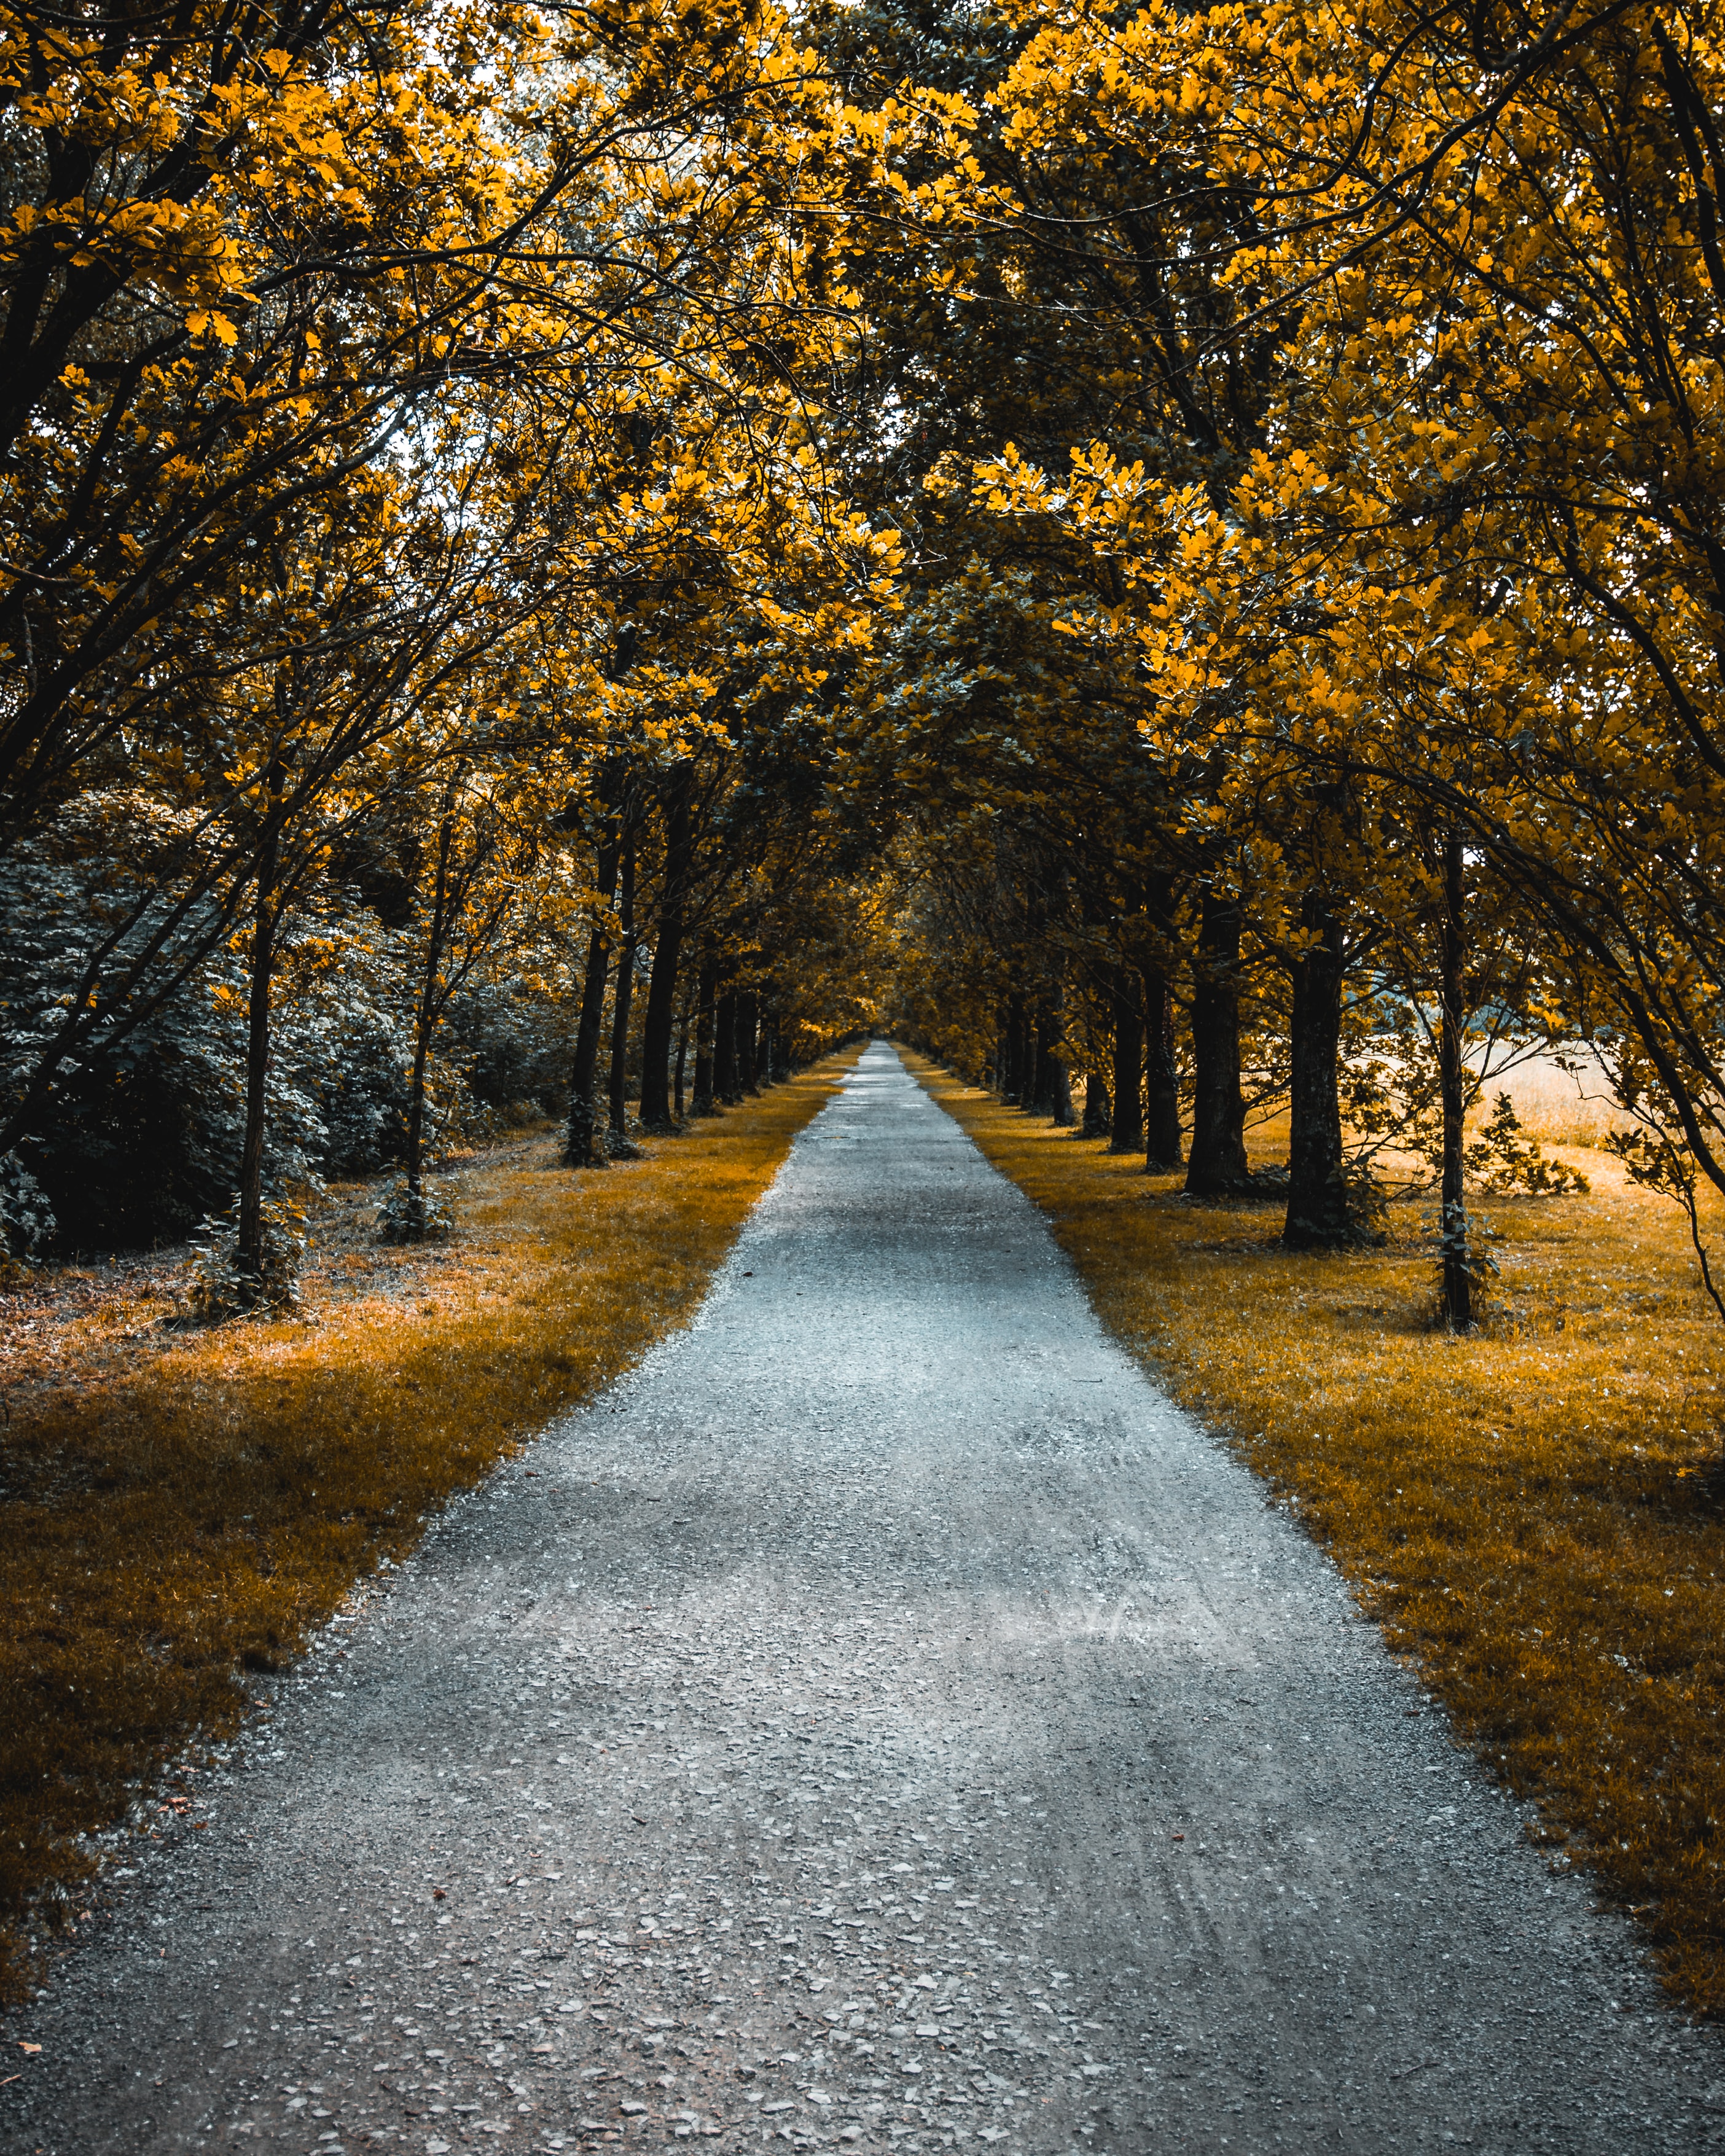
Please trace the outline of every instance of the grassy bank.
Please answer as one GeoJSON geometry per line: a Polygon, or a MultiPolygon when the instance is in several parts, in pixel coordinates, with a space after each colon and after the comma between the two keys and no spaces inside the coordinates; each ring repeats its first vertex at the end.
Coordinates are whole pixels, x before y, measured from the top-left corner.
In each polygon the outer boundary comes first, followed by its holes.
{"type": "Polygon", "coordinates": [[[164,1763],[189,1744],[231,1733],[248,1709],[247,1674],[286,1661],[364,1571],[412,1548],[425,1514],[517,1447],[551,1416],[595,1392],[693,1311],[723,1253],[848,1055],[651,1151],[649,1158],[578,1176],[557,1168],[552,1137],[511,1147],[459,1178],[455,1240],[405,1254],[339,1235],[307,1283],[306,1322],[239,1324],[189,1335],[165,1331],[160,1275],[125,1288],[81,1274],[52,1306],[44,1287],[13,1295],[0,1533],[0,1587],[9,1620],[0,1643],[0,1986],[16,1993],[53,1930],[76,1922],[92,1859],[85,1837],[122,1819],[164,1763]]]}
{"type": "Polygon", "coordinates": [[[1187,1404],[1224,1435],[1338,1562],[1396,1650],[1409,1657],[1494,1774],[1539,1802],[1558,1861],[1583,1861],[1647,1924],[1673,1989],[1697,2010],[1725,2011],[1725,1486],[1717,1472],[1725,1335],[1703,1297],[1676,1209],[1633,1188],[1598,1153],[1571,1154],[1593,1182],[1590,1197],[1491,1201],[1502,1278],[1480,1333],[1458,1341],[1435,1329],[1433,1239],[1417,1205],[1393,1207],[1391,1241],[1384,1250],[1339,1257],[1293,1256],[1277,1249],[1279,1211],[1187,1204],[1177,1182],[1026,1116],[913,1057],[922,1080],[996,1165],[1042,1207],[1108,1326],[1187,1404]]]}

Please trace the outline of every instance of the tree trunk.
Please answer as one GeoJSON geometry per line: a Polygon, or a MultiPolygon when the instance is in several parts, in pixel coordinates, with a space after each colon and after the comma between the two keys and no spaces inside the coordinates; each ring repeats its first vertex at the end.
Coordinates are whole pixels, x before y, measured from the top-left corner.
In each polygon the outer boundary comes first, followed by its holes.
{"type": "Polygon", "coordinates": [[[1236,901],[1212,892],[1204,896],[1201,914],[1192,1021],[1195,1093],[1192,1144],[1185,1186],[1188,1195],[1223,1195],[1244,1187],[1249,1174],[1243,1135],[1245,1106],[1240,1084],[1238,998],[1241,922],[1236,901]]]}
{"type": "Polygon", "coordinates": [[[752,991],[740,993],[737,1001],[736,1065],[738,1086],[743,1094],[757,1094],[759,1089],[756,1075],[756,1049],[758,1019],[758,998],[752,991]]]}
{"type": "Polygon", "coordinates": [[[1466,1091],[1463,1030],[1466,1016],[1466,928],[1463,846],[1459,834],[1451,834],[1442,843],[1443,906],[1440,929],[1440,1080],[1443,1132],[1440,1201],[1443,1306],[1447,1324],[1456,1332],[1468,1331],[1473,1324],[1470,1228],[1465,1201],[1464,1170],[1466,1091]]]}
{"type": "Polygon", "coordinates": [[[672,1128],[670,1093],[670,1068],[675,1014],[675,997],[683,932],[683,912],[690,860],[690,825],[687,774],[678,778],[666,807],[666,848],[662,899],[643,1027],[640,1120],[644,1129],[661,1133],[672,1128]]]}
{"type": "Polygon", "coordinates": [[[1112,1039],[1112,1112],[1108,1148],[1111,1153],[1137,1152],[1144,1141],[1140,1091],[1142,1061],[1143,1019],[1129,968],[1117,963],[1113,970],[1111,1000],[1112,1039]]]}
{"type": "Polygon", "coordinates": [[[1173,1048],[1173,1001],[1166,974],[1155,968],[1142,972],[1143,1009],[1147,1015],[1146,1101],[1145,1142],[1147,1173],[1178,1172],[1184,1158],[1178,1077],[1173,1048]]]}
{"type": "Polygon", "coordinates": [[[619,911],[622,937],[614,993],[609,1065],[608,1150],[612,1158],[634,1158],[639,1154],[629,1138],[627,1128],[626,1068],[636,944],[634,913],[636,844],[633,828],[626,834],[623,844],[619,911]]]}
{"type": "Polygon", "coordinates": [[[760,1010],[757,1004],[757,1022],[755,1075],[756,1090],[764,1090],[774,1082],[773,1043],[773,1027],[770,1017],[760,1010]]]}
{"type": "Polygon", "coordinates": [[[1010,997],[1008,1007],[1006,1079],[1003,1098],[1009,1105],[1025,1105],[1028,1079],[1027,1024],[1023,996],[1016,992],[1010,997]]]}
{"type": "Polygon", "coordinates": [[[696,1062],[692,1112],[696,1117],[711,1116],[717,1111],[715,1101],[716,1084],[715,1060],[717,965],[713,952],[711,936],[705,939],[698,988],[696,1030],[696,1062]]]}
{"type": "Polygon", "coordinates": [[[1314,886],[1301,899],[1301,927],[1316,937],[1295,966],[1292,983],[1291,1115],[1288,1202],[1282,1241],[1290,1249],[1339,1249],[1358,1240],[1343,1173],[1343,1143],[1337,1087],[1343,979],[1343,930],[1323,890],[1314,886]]]}
{"type": "Polygon", "coordinates": [[[1086,1139],[1101,1139],[1109,1137],[1111,1123],[1111,1106],[1108,1086],[1101,1072],[1093,1063],[1086,1070],[1085,1102],[1081,1127],[1081,1136],[1086,1139]]]}
{"type": "Polygon", "coordinates": [[[685,1073],[691,1025],[691,1015],[685,1009],[678,1029],[675,1075],[674,1112],[675,1120],[680,1126],[685,1119],[685,1073]]]}
{"type": "MultiPolygon", "coordinates": [[[[603,927],[596,924],[589,937],[570,1084],[568,1117],[564,1152],[565,1164],[578,1168],[603,1164],[605,1157],[598,1144],[599,1120],[597,1086],[605,993],[608,973],[609,946],[603,927]]],[[[608,908],[615,896],[620,847],[614,835],[598,850],[598,890],[608,908]]]]}
{"type": "Polygon", "coordinates": [[[1054,1100],[1053,1056],[1052,1052],[1053,1025],[1046,1013],[1038,1013],[1032,1029],[1030,1049],[1031,1075],[1025,1105],[1037,1114],[1053,1113],[1054,1100]]]}
{"type": "Polygon", "coordinates": [[[274,760],[267,769],[265,822],[258,862],[252,952],[249,973],[245,1113],[239,1176],[235,1266],[243,1305],[253,1306],[264,1293],[263,1161],[267,1118],[267,1094],[271,1047],[271,993],[274,961],[280,916],[277,886],[280,865],[282,772],[274,760]]]}
{"type": "Polygon", "coordinates": [[[718,998],[716,1014],[714,1086],[716,1099],[727,1106],[737,1106],[741,1097],[737,1070],[737,992],[728,989],[718,998]]]}
{"type": "Polygon", "coordinates": [[[440,825],[433,904],[415,1017],[413,1053],[410,1078],[404,1163],[407,1201],[404,1226],[410,1237],[424,1234],[423,1162],[426,1072],[430,1040],[437,1017],[438,986],[448,931],[449,858],[454,834],[454,815],[445,814],[440,825]]]}

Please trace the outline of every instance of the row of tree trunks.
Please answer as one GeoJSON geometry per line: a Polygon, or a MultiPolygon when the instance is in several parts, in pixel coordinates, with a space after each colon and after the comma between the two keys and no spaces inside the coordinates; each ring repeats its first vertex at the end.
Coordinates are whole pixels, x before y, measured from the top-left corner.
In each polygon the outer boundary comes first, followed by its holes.
{"type": "MultiPolygon", "coordinates": [[[[1301,946],[1291,968],[1290,1131],[1285,1245],[1294,1250],[1343,1250],[1372,1235],[1348,1173],[1340,1108],[1341,1043],[1348,957],[1344,927],[1327,886],[1316,882],[1301,901],[1301,946]]],[[[1237,1197],[1253,1187],[1245,1147],[1240,1034],[1242,915],[1235,897],[1212,889],[1200,902],[1191,1012],[1193,1122],[1184,1188],[1191,1197],[1237,1197]]],[[[1144,1153],[1150,1172],[1178,1170],[1183,1145],[1169,982],[1163,972],[1116,963],[1109,981],[1110,1065],[1106,1082],[1093,1056],[1087,1075],[1081,1136],[1107,1138],[1111,1153],[1144,1153]]],[[[1444,1310],[1450,1324],[1461,1330],[1471,1324],[1471,1256],[1464,1190],[1466,949],[1464,850],[1453,834],[1438,841],[1440,979],[1439,1059],[1444,1142],[1441,1181],[1444,1310]]],[[[995,1082],[1003,1099],[1070,1124],[1074,1119],[1060,1042],[1059,1008],[1033,1008],[1021,992],[1007,998],[996,1051],[995,1082]]]]}

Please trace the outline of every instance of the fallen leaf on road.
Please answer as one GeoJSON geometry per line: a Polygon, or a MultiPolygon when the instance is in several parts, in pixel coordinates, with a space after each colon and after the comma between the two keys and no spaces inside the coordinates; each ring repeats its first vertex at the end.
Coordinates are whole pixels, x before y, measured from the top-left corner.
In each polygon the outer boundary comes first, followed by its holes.
{"type": "Polygon", "coordinates": [[[34,2055],[40,2052],[42,2046],[39,2044],[20,2041],[18,2047],[25,2055],[34,2055]]]}

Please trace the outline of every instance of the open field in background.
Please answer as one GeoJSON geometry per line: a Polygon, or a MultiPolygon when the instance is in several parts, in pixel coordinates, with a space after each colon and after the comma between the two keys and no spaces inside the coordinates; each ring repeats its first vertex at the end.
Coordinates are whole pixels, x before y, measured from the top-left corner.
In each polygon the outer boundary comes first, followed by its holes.
{"type": "MultiPolygon", "coordinates": [[[[1702,1295],[1677,1209],[1630,1185],[1608,1155],[1579,1150],[1565,1155],[1592,1183],[1588,1198],[1490,1199],[1502,1275],[1478,1334],[1457,1340],[1434,1327],[1436,1281],[1430,1202],[1394,1205],[1385,1249],[1333,1258],[1281,1252],[1281,1209],[1189,1204],[1174,1178],[1146,1178],[1142,1163],[1025,1116],[906,1052],[933,1096],[1046,1214],[1106,1324],[1185,1404],[1224,1435],[1338,1563],[1395,1650],[1410,1659],[1490,1771],[1539,1801],[1553,1862],[1584,1862],[1645,1922],[1674,1993],[1699,2011],[1725,2012],[1725,1477],[1720,1468],[1725,1332],[1702,1295]]],[[[1257,1165],[1283,1157],[1270,1132],[1254,1135],[1257,1165]]]]}
{"type": "MultiPolygon", "coordinates": [[[[1604,1075],[1594,1067],[1574,1075],[1543,1055],[1512,1068],[1502,1078],[1486,1081],[1484,1101],[1469,1123],[1485,1120],[1499,1091],[1507,1091],[1526,1132],[1546,1147],[1597,1147],[1612,1130],[1628,1127],[1631,1121],[1609,1096],[1604,1075]]],[[[1577,1162],[1578,1165],[1592,1178],[1592,1163],[1577,1162]]]]}
{"type": "Polygon", "coordinates": [[[557,1167],[555,1133],[509,1143],[472,1158],[440,1186],[458,1215],[454,1240],[401,1252],[370,1240],[378,1193],[354,1187],[334,1193],[311,1224],[321,1245],[305,1284],[305,1322],[251,1322],[194,1333],[169,1332],[173,1266],[157,1259],[45,1276],[4,1298],[6,1433],[0,1587],[10,1622],[0,1642],[0,1723],[9,1733],[0,1776],[0,1990],[17,1991],[56,1930],[76,1922],[95,1863],[90,1836],[157,1799],[149,1784],[176,1756],[233,1733],[249,1709],[246,1674],[285,1662],[365,1572],[411,1549],[428,1512],[509,1455],[551,1418],[604,1385],[693,1311],[742,1220],[853,1051],[651,1150],[649,1158],[576,1176],[557,1167]]]}

